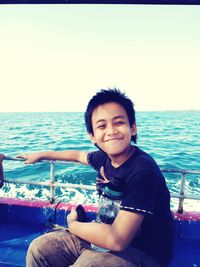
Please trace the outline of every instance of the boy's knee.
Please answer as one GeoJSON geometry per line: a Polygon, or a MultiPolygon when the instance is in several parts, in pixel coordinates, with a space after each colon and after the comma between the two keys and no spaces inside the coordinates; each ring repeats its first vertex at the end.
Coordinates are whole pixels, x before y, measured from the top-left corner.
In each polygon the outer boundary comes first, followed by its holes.
{"type": "Polygon", "coordinates": [[[39,237],[32,241],[28,249],[26,256],[26,266],[29,267],[35,267],[44,266],[48,266],[47,261],[49,253],[47,243],[47,239],[45,238],[39,237]]]}
{"type": "MultiPolygon", "coordinates": [[[[34,239],[31,244],[30,244],[27,252],[26,259],[27,263],[33,262],[32,261],[32,260],[38,258],[39,254],[40,254],[38,250],[37,243],[36,245],[37,241],[36,243],[34,239]]],[[[27,265],[29,266],[28,263],[27,265]]]]}
{"type": "Polygon", "coordinates": [[[37,256],[35,255],[39,254],[40,248],[39,250],[40,246],[40,242],[36,241],[38,240],[36,239],[34,240],[33,240],[29,246],[27,253],[27,255],[32,255],[37,256]]]}
{"type": "Polygon", "coordinates": [[[36,262],[34,263],[38,262],[41,259],[46,259],[44,258],[48,257],[49,252],[48,249],[47,242],[46,238],[39,237],[32,241],[30,245],[29,246],[26,257],[27,266],[38,266],[33,263],[36,262]]]}

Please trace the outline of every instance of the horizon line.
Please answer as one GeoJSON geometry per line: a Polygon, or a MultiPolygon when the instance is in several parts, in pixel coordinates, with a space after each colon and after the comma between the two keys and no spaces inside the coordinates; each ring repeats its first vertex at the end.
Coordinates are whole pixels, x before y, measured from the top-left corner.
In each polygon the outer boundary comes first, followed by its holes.
{"type": "MultiPolygon", "coordinates": [[[[83,113],[86,111],[0,111],[0,113],[83,113]]],[[[165,110],[135,110],[135,112],[192,112],[190,111],[195,112],[199,112],[200,110],[200,109],[167,109],[165,110]]]]}

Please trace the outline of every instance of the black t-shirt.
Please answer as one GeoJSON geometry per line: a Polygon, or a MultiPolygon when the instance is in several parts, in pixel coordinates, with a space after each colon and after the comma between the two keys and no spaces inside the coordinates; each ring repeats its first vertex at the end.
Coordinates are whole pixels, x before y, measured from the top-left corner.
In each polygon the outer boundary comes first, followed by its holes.
{"type": "Polygon", "coordinates": [[[120,166],[116,168],[112,166],[110,158],[102,151],[92,152],[88,154],[88,162],[94,169],[98,171],[98,176],[101,177],[100,170],[103,165],[105,176],[112,181],[113,177],[124,180],[124,193],[122,197],[120,209],[132,212],[140,213],[144,215],[144,219],[139,232],[135,238],[132,241],[130,245],[143,251],[150,257],[162,265],[167,265],[171,260],[173,256],[173,241],[174,227],[172,215],[170,209],[170,196],[169,191],[166,185],[165,179],[156,163],[152,157],[137,147],[135,147],[136,149],[132,156],[120,166]]]}

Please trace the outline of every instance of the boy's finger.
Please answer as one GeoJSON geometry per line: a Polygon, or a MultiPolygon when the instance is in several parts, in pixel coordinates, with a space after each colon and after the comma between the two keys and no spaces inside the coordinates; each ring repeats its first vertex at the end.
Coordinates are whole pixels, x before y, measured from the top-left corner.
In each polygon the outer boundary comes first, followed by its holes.
{"type": "Polygon", "coordinates": [[[20,158],[27,158],[27,154],[19,154],[15,157],[20,158]]]}

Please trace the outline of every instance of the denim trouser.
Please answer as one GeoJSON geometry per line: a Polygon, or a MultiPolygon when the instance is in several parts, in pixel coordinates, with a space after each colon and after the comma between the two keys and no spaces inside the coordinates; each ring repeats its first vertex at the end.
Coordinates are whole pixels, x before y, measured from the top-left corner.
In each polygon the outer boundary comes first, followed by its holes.
{"type": "Polygon", "coordinates": [[[26,262],[26,267],[66,267],[70,266],[77,267],[160,267],[159,265],[146,256],[143,252],[136,249],[130,247],[122,252],[101,252],[93,251],[89,243],[79,238],[65,230],[60,230],[58,231],[50,232],[39,237],[32,241],[30,245],[27,253],[26,262]]]}

